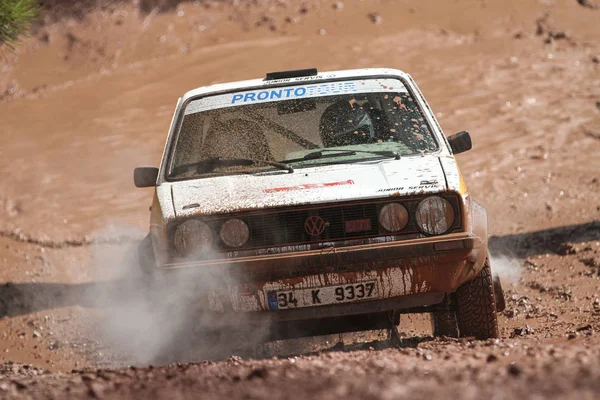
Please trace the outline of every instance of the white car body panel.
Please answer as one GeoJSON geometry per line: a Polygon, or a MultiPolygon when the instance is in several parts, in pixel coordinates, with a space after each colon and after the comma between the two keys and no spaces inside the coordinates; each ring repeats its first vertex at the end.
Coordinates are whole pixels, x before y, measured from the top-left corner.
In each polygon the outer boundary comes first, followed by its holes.
{"type": "Polygon", "coordinates": [[[176,218],[182,218],[197,215],[206,215],[227,213],[272,207],[316,204],[422,193],[434,193],[446,190],[444,173],[436,157],[428,155],[406,157],[400,160],[388,159],[348,164],[339,164],[298,169],[293,173],[278,171],[260,175],[237,175],[185,181],[168,184],[172,189],[174,207],[176,218]]]}

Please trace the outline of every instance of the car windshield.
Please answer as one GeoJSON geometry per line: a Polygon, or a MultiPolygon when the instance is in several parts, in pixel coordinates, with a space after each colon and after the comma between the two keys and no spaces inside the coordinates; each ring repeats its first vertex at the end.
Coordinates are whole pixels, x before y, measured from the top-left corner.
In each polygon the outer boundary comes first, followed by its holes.
{"type": "Polygon", "coordinates": [[[169,178],[179,179],[232,174],[255,173],[279,169],[273,162],[289,165],[296,169],[315,165],[362,162],[414,154],[420,154],[437,150],[438,146],[419,106],[399,79],[364,79],[279,87],[267,86],[262,89],[209,96],[188,102],[170,155],[169,178]],[[219,161],[207,163],[211,159],[219,161]]]}

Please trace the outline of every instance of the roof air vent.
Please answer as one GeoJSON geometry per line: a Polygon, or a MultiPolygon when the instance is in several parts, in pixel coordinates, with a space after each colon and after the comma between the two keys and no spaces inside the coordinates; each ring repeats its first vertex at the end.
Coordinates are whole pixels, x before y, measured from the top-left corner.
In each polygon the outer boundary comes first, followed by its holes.
{"type": "Polygon", "coordinates": [[[266,74],[265,81],[274,80],[292,78],[301,77],[316,76],[318,73],[317,68],[311,68],[309,69],[304,69],[284,71],[274,72],[270,72],[266,74]]]}

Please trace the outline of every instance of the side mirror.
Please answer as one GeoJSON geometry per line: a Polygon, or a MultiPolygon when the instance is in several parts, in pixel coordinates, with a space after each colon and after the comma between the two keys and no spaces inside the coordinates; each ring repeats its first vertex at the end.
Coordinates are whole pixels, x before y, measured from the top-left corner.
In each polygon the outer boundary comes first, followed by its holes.
{"type": "Polygon", "coordinates": [[[158,168],[152,167],[138,167],[134,169],[134,183],[136,187],[141,188],[148,187],[152,187],[156,186],[156,183],[158,176],[159,171],[158,168]]]}
{"type": "Polygon", "coordinates": [[[462,153],[471,149],[472,147],[472,143],[470,135],[467,131],[462,131],[458,133],[447,138],[453,153],[456,154],[462,153]]]}

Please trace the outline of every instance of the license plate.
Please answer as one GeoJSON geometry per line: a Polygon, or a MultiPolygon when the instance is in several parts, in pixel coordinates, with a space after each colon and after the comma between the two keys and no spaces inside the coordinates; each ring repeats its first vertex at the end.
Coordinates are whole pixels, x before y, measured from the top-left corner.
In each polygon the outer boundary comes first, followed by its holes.
{"type": "Polygon", "coordinates": [[[270,310],[278,310],[294,308],[309,307],[369,300],[379,298],[378,288],[375,281],[370,281],[353,284],[304,289],[272,291],[267,292],[268,305],[270,310]]]}

